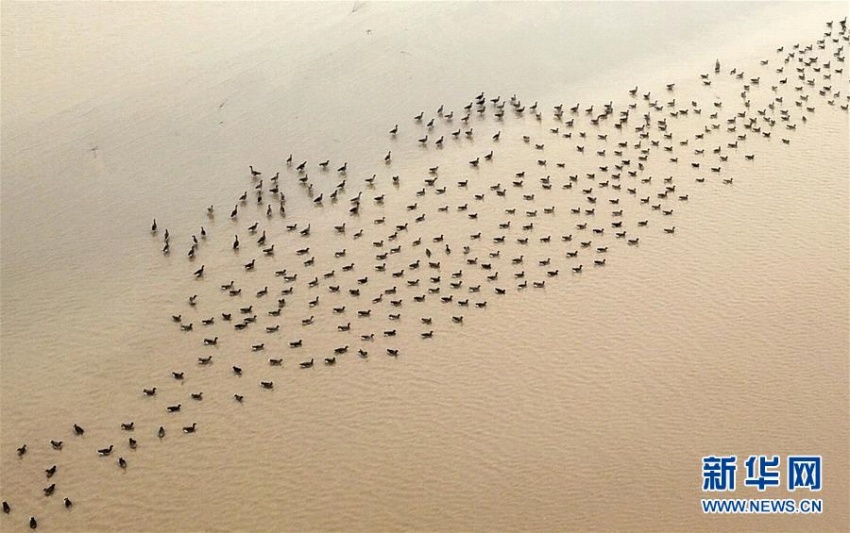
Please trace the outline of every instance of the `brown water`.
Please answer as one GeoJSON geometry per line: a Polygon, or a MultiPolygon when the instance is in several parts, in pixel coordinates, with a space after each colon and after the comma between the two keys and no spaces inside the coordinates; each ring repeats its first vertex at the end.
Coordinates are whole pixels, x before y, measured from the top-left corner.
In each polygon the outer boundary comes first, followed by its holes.
{"type": "MultiPolygon", "coordinates": [[[[24,529],[31,514],[42,528],[62,530],[259,530],[846,529],[848,522],[848,264],[848,162],[847,74],[806,73],[817,85],[796,92],[793,71],[783,87],[775,70],[795,42],[814,43],[847,8],[841,4],[497,4],[145,5],[3,3],[2,271],[2,412],[0,497],[14,506],[0,521],[3,530],[24,529]],[[815,453],[824,455],[823,516],[705,516],[699,508],[702,455],[815,453]],[[744,109],[732,67],[762,79],[748,91],[751,117],[779,95],[771,138],[725,122],[744,109]],[[519,96],[527,112],[495,119],[492,104],[462,124],[463,109],[480,90],[489,98],[519,96]],[[265,217],[270,177],[279,171],[288,214],[265,217]],[[218,314],[253,304],[258,323],[238,332],[218,314]],[[316,207],[285,160],[291,152],[325,202],[316,207]],[[660,106],[646,140],[634,132],[648,108],[647,90],[660,106]],[[277,253],[266,258],[246,228],[257,220],[277,253]],[[585,110],[611,101],[616,113],[594,126],[585,110]],[[248,163],[263,172],[264,204],[257,207],[248,163]],[[437,119],[425,148],[417,143],[441,103],[454,120],[437,119]],[[58,464],[56,495],[43,497],[45,467],[58,464]],[[268,316],[282,288],[294,286],[279,317],[268,316]],[[185,255],[202,224],[208,232],[192,262],[185,255]],[[570,131],[551,116],[558,103],[576,123],[570,131]],[[840,93],[832,107],[816,89],[827,84],[840,93]],[[636,106],[622,131],[612,125],[631,102],[636,106]],[[667,217],[637,200],[646,196],[674,213],[667,217]],[[362,191],[361,214],[348,216],[349,200],[362,191]],[[245,190],[249,195],[235,222],[227,216],[245,190]],[[232,279],[243,294],[232,298],[218,288],[232,279]],[[286,230],[292,223],[313,228],[309,238],[286,230]],[[171,254],[160,253],[165,227],[171,232],[171,254]],[[290,285],[273,273],[283,268],[299,277],[290,285]],[[193,323],[193,332],[181,332],[171,314],[193,323]],[[787,109],[797,130],[787,130],[778,109],[787,109]],[[640,242],[632,247],[612,233],[623,230],[640,242]],[[593,216],[581,188],[598,197],[593,216]],[[96,450],[113,443],[112,458],[97,458],[96,450]],[[347,344],[334,367],[321,362],[347,344]],[[651,153],[638,171],[639,143],[651,153]],[[368,275],[357,299],[346,293],[368,275]],[[313,357],[317,367],[302,371],[296,364],[313,357]],[[87,429],[83,438],[71,434],[74,421],[87,429]],[[328,197],[344,177],[339,203],[328,197]],[[63,451],[51,450],[49,439],[65,440],[63,451]],[[30,451],[19,460],[14,449],[25,442],[30,451]],[[129,460],[126,471],[115,466],[116,454],[129,460]],[[665,200],[656,197],[669,184],[677,187],[665,200]],[[155,386],[157,397],[144,398],[141,388],[155,386]],[[665,116],[671,139],[655,126],[665,116]],[[396,223],[409,226],[390,242],[396,223]],[[537,99],[541,121],[527,110],[537,99]],[[696,139],[711,122],[721,127],[696,139]],[[726,144],[747,133],[736,150],[726,144]],[[400,244],[400,253],[374,258],[400,244]],[[196,421],[197,434],[179,432],[196,421]],[[614,180],[620,160],[631,160],[614,180]],[[133,420],[132,435],[118,426],[133,420]],[[191,276],[205,264],[204,280],[191,276]]],[[[840,68],[829,48],[811,54],[840,68]]],[[[740,488],[733,497],[762,497],[740,488]]]]}

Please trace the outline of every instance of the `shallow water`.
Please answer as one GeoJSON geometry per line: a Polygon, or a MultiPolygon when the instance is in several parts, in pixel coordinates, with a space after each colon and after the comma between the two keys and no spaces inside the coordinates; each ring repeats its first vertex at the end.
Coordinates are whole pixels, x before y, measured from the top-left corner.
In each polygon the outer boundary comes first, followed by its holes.
{"type": "MultiPolygon", "coordinates": [[[[733,140],[725,125],[695,142],[718,99],[721,122],[740,108],[740,82],[727,74],[734,67],[775,79],[776,47],[821,38],[824,21],[844,16],[837,4],[701,4],[383,4],[261,5],[44,5],[3,3],[3,70],[21,74],[3,82],[2,200],[2,497],[14,506],[2,529],[25,528],[30,513],[45,527],[66,530],[700,529],[839,529],[847,523],[848,391],[848,119],[811,89],[809,121],[765,139],[752,133],[714,175],[711,148],[733,140]],[[705,517],[700,511],[700,457],[714,453],[784,454],[821,453],[830,469],[823,516],[705,517]],[[677,165],[657,146],[646,164],[649,185],[623,175],[621,192],[599,186],[620,140],[633,147],[646,101],[627,92],[637,84],[670,110],[700,105],[704,114],[669,119],[677,165]],[[573,131],[587,131],[585,155],[574,150],[580,140],[551,133],[553,105],[602,107],[610,100],[618,111],[637,102],[627,129],[590,125],[582,110],[573,131]],[[453,138],[465,105],[479,92],[538,104],[544,118],[487,115],[470,117],[473,137],[453,138]],[[276,171],[287,199],[285,220],[256,205],[248,163],[263,171],[265,190],[276,171]],[[199,320],[253,304],[259,321],[242,332],[221,321],[204,328],[199,320]],[[636,200],[663,191],[663,178],[675,174],[676,195],[663,202],[674,214],[666,218],[636,200]],[[417,145],[426,128],[410,118],[423,109],[428,121],[441,103],[456,114],[451,124],[439,119],[426,148],[417,145]],[[267,316],[285,283],[273,271],[284,268],[299,275],[280,318],[267,316]],[[326,201],[315,207],[285,160],[291,152],[326,201]],[[264,257],[246,228],[256,220],[275,246],[275,258],[264,257]],[[415,304],[437,271],[427,267],[426,246],[440,263],[441,292],[415,304]],[[615,196],[634,247],[610,235],[615,196]],[[111,442],[131,464],[125,472],[94,453],[111,442]],[[570,207],[589,208],[580,189],[593,186],[599,199],[594,217],[570,214],[570,207]],[[56,496],[42,497],[44,467],[59,463],[56,496]],[[337,205],[327,201],[345,160],[347,184],[337,205]],[[132,420],[140,448],[130,452],[118,423],[132,420]],[[377,261],[397,223],[402,251],[377,261]],[[202,224],[209,233],[191,262],[184,256],[202,224]],[[718,56],[724,66],[709,88],[699,82],[718,56]],[[471,258],[492,262],[500,278],[490,283],[471,258]],[[347,200],[363,190],[362,214],[349,218],[347,200]],[[243,190],[250,194],[236,222],[227,216],[243,190]],[[37,39],[59,27],[59,53],[37,39]],[[351,345],[332,368],[319,363],[342,345],[351,345]],[[447,294],[471,300],[469,309],[437,301],[447,294]],[[183,334],[168,316],[180,313],[195,329],[183,334]],[[363,275],[370,279],[356,300],[345,293],[363,275]],[[595,241],[574,260],[564,256],[584,239],[595,241]],[[232,279],[244,292],[238,298],[218,290],[232,279]],[[370,300],[395,284],[399,292],[375,306],[370,300]],[[172,254],[160,254],[164,228],[171,231],[172,254]],[[524,270],[530,286],[518,291],[514,273],[524,270]],[[449,256],[431,238],[442,234],[453,249],[449,256]],[[284,228],[312,224],[309,238],[284,228]],[[299,371],[296,363],[312,357],[317,368],[299,371]],[[179,428],[194,421],[199,433],[183,436],[179,428]],[[31,451],[19,461],[14,449],[26,441],[31,451]],[[83,438],[71,435],[73,421],[87,427],[83,438]],[[436,188],[422,182],[438,164],[436,188]],[[50,449],[50,438],[67,442],[61,453],[50,449]],[[570,191],[561,188],[574,173],[581,177],[570,191]],[[155,237],[147,230],[154,215],[161,228],[155,237]],[[69,513],[60,504],[66,494],[76,502],[69,513]],[[241,265],[256,257],[257,269],[247,274],[241,265]],[[170,371],[186,371],[182,385],[170,378],[170,371]],[[204,348],[200,339],[215,336],[220,345],[204,348]],[[237,232],[243,244],[236,254],[229,248],[237,232]],[[498,182],[508,192],[500,198],[489,187],[498,182]],[[195,361],[209,354],[215,359],[206,369],[195,361]],[[164,406],[178,403],[182,412],[168,416],[164,406]],[[262,390],[259,380],[275,380],[274,391],[262,390]],[[159,394],[145,399],[140,389],[154,386],[159,394]],[[269,357],[283,357],[283,368],[268,366],[269,357]],[[461,290],[448,286],[463,269],[461,290]],[[525,170],[523,188],[510,185],[525,170]],[[191,277],[203,263],[205,279],[191,277]]],[[[773,98],[769,82],[750,89],[754,110],[773,98]]],[[[786,108],[799,117],[791,87],[785,87],[786,108]]],[[[847,94],[846,73],[832,85],[847,94]]]]}

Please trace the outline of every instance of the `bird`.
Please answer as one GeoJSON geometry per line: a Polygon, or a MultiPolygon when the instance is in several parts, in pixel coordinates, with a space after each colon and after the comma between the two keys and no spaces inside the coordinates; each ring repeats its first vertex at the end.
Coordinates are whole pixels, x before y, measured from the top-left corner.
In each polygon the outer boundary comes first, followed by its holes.
{"type": "Polygon", "coordinates": [[[104,448],[97,450],[97,453],[101,456],[107,456],[111,454],[114,446],[110,445],[108,448],[104,448]]]}

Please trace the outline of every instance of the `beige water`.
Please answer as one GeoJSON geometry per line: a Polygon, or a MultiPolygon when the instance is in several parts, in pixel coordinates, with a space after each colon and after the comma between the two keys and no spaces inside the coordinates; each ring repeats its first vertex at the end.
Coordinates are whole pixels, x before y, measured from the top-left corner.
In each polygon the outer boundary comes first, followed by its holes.
{"type": "MultiPolygon", "coordinates": [[[[2,413],[0,495],[13,509],[0,517],[2,530],[25,530],[31,514],[48,530],[717,530],[846,530],[848,522],[848,264],[848,162],[847,73],[831,74],[835,105],[813,87],[779,86],[777,69],[793,43],[814,43],[846,10],[846,4],[592,3],[570,4],[26,4],[2,3],[2,413]],[[823,454],[825,512],[818,516],[706,516],[700,511],[702,455],[823,454]],[[771,138],[725,123],[744,109],[732,67],[762,80],[749,91],[751,117],[778,95],[771,138]],[[463,108],[482,90],[488,98],[518,96],[527,111],[497,120],[492,104],[462,124],[463,108]],[[638,176],[637,127],[654,99],[653,124],[667,116],[669,140],[654,126],[641,146],[652,150],[638,176]],[[257,322],[238,332],[219,315],[253,304],[257,322]],[[246,228],[257,221],[276,253],[266,258],[246,228]],[[303,160],[321,206],[313,205],[294,167],[303,160]],[[268,187],[276,171],[287,202],[285,219],[268,187]],[[597,116],[611,100],[616,113],[595,127],[585,111],[592,103],[597,116]],[[248,164],[263,172],[264,203],[259,207],[248,164]],[[287,286],[295,286],[278,318],[267,314],[287,286]],[[191,261],[185,256],[203,224],[208,234],[191,261]],[[552,117],[558,103],[575,122],[571,131],[552,117]],[[674,212],[667,217],[637,200],[646,196],[674,212]],[[622,131],[612,125],[631,102],[636,105],[622,131]],[[361,214],[348,216],[349,200],[362,191],[361,214]],[[789,109],[796,131],[785,129],[777,109],[789,109]],[[236,298],[218,288],[232,280],[243,292],[236,298]],[[183,333],[169,316],[179,314],[194,330],[183,333]],[[171,254],[161,254],[165,227],[171,234],[171,254]],[[299,277],[291,284],[273,272],[285,268],[299,277]],[[592,216],[582,188],[599,198],[592,216]],[[610,178],[623,158],[630,159],[619,180],[610,178]],[[54,463],[59,471],[48,483],[42,471],[54,463]],[[349,344],[332,367],[321,362],[349,344]],[[55,480],[57,493],[46,498],[40,490],[55,480]],[[286,230],[312,225],[309,238],[286,230]],[[72,435],[73,422],[87,428],[83,438],[72,435]],[[669,184],[677,187],[664,201],[656,197],[669,184]],[[245,191],[236,221],[227,217],[245,191]],[[368,275],[357,299],[347,293],[368,275]],[[51,450],[50,438],[66,442],[62,451],[51,450]],[[346,178],[336,204],[328,196],[346,178]],[[95,452],[114,443],[110,459],[95,452]],[[541,121],[527,109],[537,100],[541,121]],[[436,116],[442,103],[452,122],[436,116]],[[695,138],[711,122],[721,127],[695,138]],[[747,133],[736,150],[726,144],[747,133]],[[196,421],[196,434],[179,431],[196,421]],[[315,368],[297,368],[312,356],[315,368]]],[[[821,64],[842,44],[830,42],[821,64]]],[[[762,497],[741,488],[733,497],[762,497]]]]}

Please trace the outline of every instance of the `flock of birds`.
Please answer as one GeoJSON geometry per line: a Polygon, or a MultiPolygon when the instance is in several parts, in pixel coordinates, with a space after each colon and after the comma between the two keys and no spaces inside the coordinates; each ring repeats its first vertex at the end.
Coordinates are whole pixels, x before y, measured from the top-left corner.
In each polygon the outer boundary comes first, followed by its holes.
{"type": "MultiPolygon", "coordinates": [[[[355,169],[325,161],[310,163],[289,157],[274,175],[249,167],[252,189],[244,192],[226,212],[231,232],[215,222],[220,210],[208,207],[206,224],[183,247],[154,219],[150,232],[164,254],[186,254],[198,287],[166,321],[196,339],[198,351],[182,364],[196,372],[220,372],[234,378],[232,400],[243,404],[251,394],[275,388],[281,367],[331,367],[353,355],[364,359],[376,354],[399,357],[403,350],[397,341],[402,334],[425,341],[449,328],[462,326],[466,316],[487,311],[492,300],[513,291],[544,289],[550,283],[604,267],[617,248],[639,246],[644,233],[675,234],[675,217],[691,198],[687,188],[711,181],[733,186],[735,177],[727,171],[729,160],[754,161],[758,142],[792,143],[795,130],[808,122],[818,108],[836,106],[847,112],[850,96],[839,89],[849,36],[845,19],[827,23],[827,31],[814,43],[781,48],[750,71],[723,68],[719,61],[699,78],[705,100],[685,99],[671,83],[657,93],[631,88],[624,105],[558,105],[548,109],[511,98],[477,96],[456,113],[440,106],[433,117],[420,113],[413,118],[415,143],[427,151],[416,156],[429,160],[419,176],[378,178],[378,172],[365,171],[366,179],[349,180],[355,169]],[[226,240],[242,274],[239,279],[226,279],[203,261],[214,241],[226,240]],[[322,215],[305,224],[288,220],[286,191],[299,190],[322,215]],[[466,159],[463,172],[439,164],[442,150],[479,150],[466,159]],[[497,164],[502,147],[513,143],[528,167],[505,169],[497,164]],[[721,101],[712,90],[718,84],[735,84],[738,101],[721,101]],[[327,184],[329,175],[336,175],[336,186],[323,192],[309,174],[316,171],[327,184]],[[444,232],[468,226],[469,236],[458,242],[444,232]],[[501,130],[530,129],[535,131],[507,140],[501,130]],[[223,343],[232,354],[222,369],[217,369],[223,343]],[[258,361],[256,354],[270,354],[266,361],[258,361]],[[319,223],[336,216],[336,223],[319,223]]],[[[115,425],[125,436],[91,452],[101,457],[112,457],[118,469],[132,468],[127,459],[143,438],[163,439],[174,429],[171,423],[138,429],[132,420],[115,425]]],[[[183,411],[183,402],[204,402],[203,390],[177,397],[162,383],[142,386],[139,394],[147,399],[169,394],[164,416],[183,411]]],[[[75,423],[49,444],[58,457],[87,431],[75,423]]],[[[62,474],[58,463],[46,465],[44,497],[53,497],[62,474]]],[[[402,126],[389,129],[390,150],[378,165],[393,174],[393,144],[402,142],[402,126]]],[[[170,368],[163,380],[182,382],[190,370],[170,368]]],[[[175,429],[188,435],[200,430],[195,421],[175,429]]],[[[18,461],[27,461],[28,444],[17,448],[18,461]]],[[[14,502],[2,501],[4,514],[16,513],[14,502]]],[[[39,526],[36,516],[28,517],[30,528],[39,526]]],[[[65,495],[62,505],[70,509],[74,502],[65,495]]]]}

